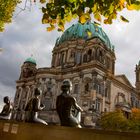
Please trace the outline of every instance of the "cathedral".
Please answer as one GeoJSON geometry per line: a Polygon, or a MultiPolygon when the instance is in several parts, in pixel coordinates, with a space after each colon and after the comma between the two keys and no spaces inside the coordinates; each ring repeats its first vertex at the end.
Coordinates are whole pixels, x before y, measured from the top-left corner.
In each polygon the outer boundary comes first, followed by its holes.
{"type": "Polygon", "coordinates": [[[16,82],[16,92],[14,100],[14,105],[13,118],[20,121],[24,121],[25,113],[25,108],[27,103],[34,95],[34,90],[36,87],[40,89],[41,93],[41,101],[46,107],[39,113],[40,117],[45,120],[49,123],[59,124],[59,118],[56,112],[56,98],[61,92],[61,87],[63,79],[69,79],[72,83],[72,90],[70,94],[75,97],[78,103],[82,108],[83,110],[81,119],[84,126],[94,126],[96,121],[101,115],[104,112],[108,112],[113,111],[117,108],[119,108],[127,114],[131,113],[131,108],[140,108],[140,63],[137,64],[135,69],[136,77],[135,87],[131,85],[131,84],[127,78],[124,74],[119,75],[115,75],[115,61],[116,59],[114,49],[115,49],[107,35],[100,26],[98,26],[90,21],[89,21],[84,24],[78,23],[74,24],[63,33],[61,37],[57,39],[54,47],[52,52],[52,56],[51,67],[37,68],[37,63],[33,57],[26,59],[21,67],[21,71],[19,79],[16,82]]]}

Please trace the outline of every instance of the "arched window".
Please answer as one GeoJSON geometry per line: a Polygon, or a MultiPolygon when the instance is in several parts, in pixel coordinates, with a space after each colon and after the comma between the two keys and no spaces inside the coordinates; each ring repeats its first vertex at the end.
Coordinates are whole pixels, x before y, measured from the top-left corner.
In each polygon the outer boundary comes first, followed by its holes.
{"type": "Polygon", "coordinates": [[[75,60],[76,64],[80,64],[81,62],[81,52],[77,52],[75,58],[75,60]]]}
{"type": "Polygon", "coordinates": [[[54,67],[56,62],[56,54],[53,54],[52,63],[52,67],[54,67]]]}
{"type": "Polygon", "coordinates": [[[96,57],[97,55],[97,60],[98,60],[102,63],[104,63],[104,56],[103,49],[102,51],[99,47],[97,50],[97,54],[96,57]]]}
{"type": "Polygon", "coordinates": [[[74,94],[78,94],[79,92],[79,86],[80,85],[76,84],[74,86],[74,94]]]}
{"type": "Polygon", "coordinates": [[[56,66],[60,66],[60,54],[58,53],[57,55],[56,66]]]}
{"type": "Polygon", "coordinates": [[[99,60],[101,63],[103,59],[101,58],[103,58],[103,54],[101,50],[99,52],[99,60]]]}
{"type": "Polygon", "coordinates": [[[108,98],[109,98],[109,91],[107,87],[105,89],[105,97],[108,98]]]}
{"type": "Polygon", "coordinates": [[[88,49],[87,61],[91,61],[92,52],[91,48],[89,51],[88,49]]]}
{"type": "Polygon", "coordinates": [[[101,103],[99,99],[96,99],[95,106],[96,111],[99,112],[101,111],[101,103]]]}
{"type": "Polygon", "coordinates": [[[83,62],[87,62],[87,54],[84,54],[83,58],[83,62]]]}
{"type": "Polygon", "coordinates": [[[75,56],[75,52],[73,51],[71,51],[70,58],[74,58],[75,56]]]}
{"type": "Polygon", "coordinates": [[[62,53],[61,56],[60,64],[62,65],[64,62],[64,53],[62,53]]]}
{"type": "Polygon", "coordinates": [[[107,56],[106,61],[106,66],[108,70],[110,67],[110,60],[107,56]]]}
{"type": "Polygon", "coordinates": [[[124,94],[119,92],[115,99],[115,103],[117,104],[118,103],[122,103],[126,102],[125,95],[124,94]]]}
{"type": "Polygon", "coordinates": [[[92,55],[91,59],[94,60],[95,58],[95,53],[96,52],[92,51],[92,55]]]}
{"type": "Polygon", "coordinates": [[[85,86],[85,91],[88,92],[89,92],[89,83],[86,83],[85,86]]]}

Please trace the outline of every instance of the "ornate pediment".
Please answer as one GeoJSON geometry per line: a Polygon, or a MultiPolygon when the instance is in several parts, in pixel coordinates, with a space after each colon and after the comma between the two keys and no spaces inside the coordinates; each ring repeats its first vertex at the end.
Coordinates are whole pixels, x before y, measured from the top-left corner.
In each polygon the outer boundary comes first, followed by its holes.
{"type": "Polygon", "coordinates": [[[116,75],[115,78],[115,79],[124,84],[128,86],[132,87],[132,85],[124,74],[120,75],[116,75]]]}

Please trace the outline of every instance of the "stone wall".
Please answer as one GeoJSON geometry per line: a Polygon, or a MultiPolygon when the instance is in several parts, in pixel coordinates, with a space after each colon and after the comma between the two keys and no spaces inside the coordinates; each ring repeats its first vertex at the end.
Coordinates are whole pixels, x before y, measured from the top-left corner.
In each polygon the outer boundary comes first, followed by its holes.
{"type": "Polygon", "coordinates": [[[0,121],[0,139],[3,140],[52,140],[50,139],[55,140],[139,140],[140,138],[140,133],[136,133],[118,132],[110,131],[98,130],[83,128],[75,128],[56,126],[47,126],[39,124],[23,123],[14,122],[10,121],[0,121]]]}

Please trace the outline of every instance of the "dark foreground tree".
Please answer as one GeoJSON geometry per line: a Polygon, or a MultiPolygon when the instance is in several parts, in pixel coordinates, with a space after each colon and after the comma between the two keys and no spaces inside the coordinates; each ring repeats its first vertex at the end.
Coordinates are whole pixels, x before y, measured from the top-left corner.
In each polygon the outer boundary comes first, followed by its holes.
{"type": "MultiPolygon", "coordinates": [[[[140,10],[140,0],[23,0],[26,1],[35,2],[46,3],[46,6],[42,7],[43,16],[42,19],[42,23],[44,24],[48,24],[51,26],[47,27],[47,31],[50,31],[56,28],[59,30],[57,31],[63,31],[65,23],[70,21],[75,18],[79,18],[79,22],[83,24],[93,16],[95,21],[96,20],[99,22],[103,22],[106,24],[112,24],[112,20],[117,18],[119,16],[122,21],[127,22],[129,21],[122,15],[118,14],[118,13],[124,9],[131,10],[140,10]]],[[[0,0],[0,30],[1,32],[4,28],[5,23],[7,23],[11,22],[11,21],[13,14],[18,2],[21,1],[22,3],[22,0],[0,0]]]]}

